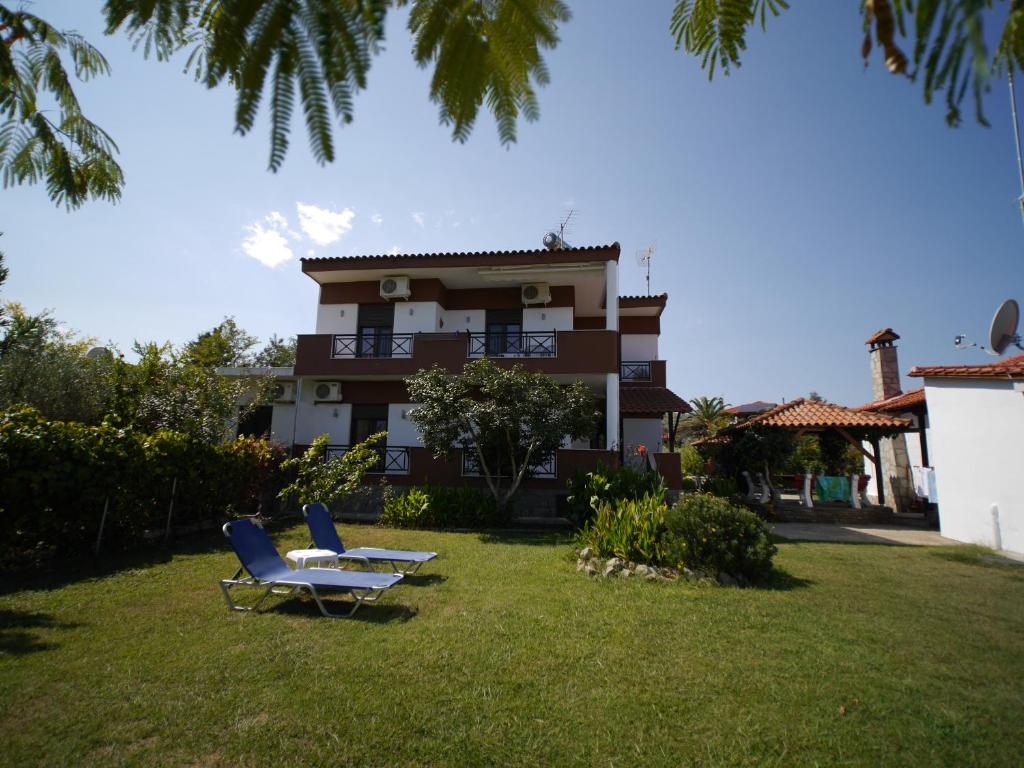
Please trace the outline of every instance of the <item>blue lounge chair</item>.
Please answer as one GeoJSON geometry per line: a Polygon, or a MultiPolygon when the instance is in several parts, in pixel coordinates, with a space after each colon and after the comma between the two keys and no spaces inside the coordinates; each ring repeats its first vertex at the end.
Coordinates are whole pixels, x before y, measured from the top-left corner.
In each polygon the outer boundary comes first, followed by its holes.
{"type": "Polygon", "coordinates": [[[237,611],[251,611],[256,609],[271,592],[278,594],[291,594],[302,589],[308,590],[324,616],[332,618],[348,618],[365,602],[375,602],[382,592],[402,580],[402,575],[318,568],[290,569],[278,553],[263,528],[253,520],[243,519],[224,524],[223,529],[242,566],[231,579],[221,580],[220,586],[230,609],[237,611]],[[335,591],[346,592],[355,600],[348,614],[329,613],[321,598],[320,591],[335,591]],[[239,606],[233,600],[229,590],[236,586],[266,588],[264,592],[252,607],[239,606]]]}
{"type": "Polygon", "coordinates": [[[312,536],[314,547],[337,553],[339,559],[362,563],[372,571],[375,563],[389,563],[394,573],[406,575],[414,574],[424,563],[437,557],[436,552],[424,552],[363,547],[346,550],[338,534],[326,505],[318,503],[303,505],[303,513],[312,536]]]}

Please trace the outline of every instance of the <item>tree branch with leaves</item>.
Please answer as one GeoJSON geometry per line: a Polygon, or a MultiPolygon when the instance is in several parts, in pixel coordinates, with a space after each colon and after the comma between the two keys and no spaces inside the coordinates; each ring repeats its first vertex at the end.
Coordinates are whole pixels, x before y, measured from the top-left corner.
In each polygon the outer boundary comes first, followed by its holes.
{"type": "Polygon", "coordinates": [[[419,430],[425,446],[438,458],[449,456],[454,448],[460,448],[474,457],[499,510],[503,510],[537,466],[550,460],[564,441],[589,438],[594,430],[597,417],[594,397],[589,388],[579,380],[568,386],[561,385],[544,373],[526,371],[520,364],[505,369],[486,359],[466,363],[462,372],[452,372],[437,366],[420,371],[405,381],[415,405],[409,416],[419,430]]]}

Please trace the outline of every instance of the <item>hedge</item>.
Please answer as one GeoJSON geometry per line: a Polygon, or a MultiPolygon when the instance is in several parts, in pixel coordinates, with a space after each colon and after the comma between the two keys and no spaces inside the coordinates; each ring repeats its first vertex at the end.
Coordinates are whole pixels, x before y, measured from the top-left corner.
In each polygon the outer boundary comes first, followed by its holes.
{"type": "Polygon", "coordinates": [[[33,560],[82,554],[95,547],[105,504],[108,510],[103,525],[102,549],[125,549],[159,537],[166,525],[173,490],[173,526],[184,526],[254,514],[269,508],[282,484],[279,467],[286,454],[282,446],[247,437],[215,446],[173,431],[144,434],[106,424],[91,426],[75,422],[48,421],[31,407],[0,413],[0,567],[22,566],[33,560]]]}

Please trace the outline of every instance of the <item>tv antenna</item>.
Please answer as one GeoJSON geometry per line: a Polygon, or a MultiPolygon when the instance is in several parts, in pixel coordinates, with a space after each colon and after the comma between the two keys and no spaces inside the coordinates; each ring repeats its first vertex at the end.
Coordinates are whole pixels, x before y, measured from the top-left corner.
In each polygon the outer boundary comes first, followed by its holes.
{"type": "Polygon", "coordinates": [[[646,269],[646,279],[647,295],[651,296],[650,287],[650,273],[652,257],[655,251],[655,245],[652,244],[645,249],[637,252],[636,256],[638,265],[646,269]]]}
{"type": "Polygon", "coordinates": [[[564,218],[559,225],[559,238],[564,243],[566,242],[565,237],[566,231],[572,218],[576,212],[575,208],[570,208],[564,218]]]}
{"type": "Polygon", "coordinates": [[[1021,138],[1016,105],[1015,89],[1012,66],[1008,68],[1008,81],[1010,93],[1011,108],[1017,157],[1018,172],[1021,185],[1021,194],[1018,199],[1018,203],[1021,210],[1022,220],[1024,222],[1024,160],[1022,160],[1021,138]]]}
{"type": "Polygon", "coordinates": [[[995,356],[1002,355],[1012,343],[1019,349],[1024,350],[1021,337],[1018,331],[1019,313],[1019,305],[1014,299],[1008,299],[999,306],[990,325],[988,348],[969,341],[966,335],[957,335],[954,340],[954,346],[958,349],[978,348],[995,356]]]}

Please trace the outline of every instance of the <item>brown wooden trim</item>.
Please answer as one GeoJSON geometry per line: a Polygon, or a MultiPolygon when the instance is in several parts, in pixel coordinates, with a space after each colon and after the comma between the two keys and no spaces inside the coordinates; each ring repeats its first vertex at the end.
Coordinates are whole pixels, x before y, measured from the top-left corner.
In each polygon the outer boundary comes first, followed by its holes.
{"type": "Polygon", "coordinates": [[[620,333],[629,334],[653,334],[660,335],[660,317],[654,316],[620,316],[619,321],[619,329],[620,333]]]}
{"type": "Polygon", "coordinates": [[[562,264],[571,264],[619,260],[620,248],[618,242],[607,246],[596,246],[552,251],[541,250],[447,254],[395,255],[379,255],[343,258],[319,259],[301,259],[302,271],[307,274],[342,271],[381,269],[402,269],[463,267],[518,266],[562,264]]]}
{"type": "MultiPolygon", "coordinates": [[[[379,281],[356,281],[343,283],[327,283],[320,286],[319,304],[386,304],[388,300],[380,296],[379,281]]],[[[435,278],[410,280],[411,301],[436,301],[444,306],[447,290],[441,280],[435,278]]]]}
{"type": "Polygon", "coordinates": [[[658,308],[658,317],[663,312],[667,302],[667,293],[654,296],[638,296],[618,297],[618,303],[619,309],[648,308],[658,308]]]}
{"type": "MultiPolygon", "coordinates": [[[[336,377],[340,380],[350,376],[407,376],[423,368],[429,368],[435,363],[449,370],[460,371],[472,358],[467,357],[468,338],[466,333],[416,333],[413,343],[413,356],[409,358],[331,358],[332,334],[299,335],[295,372],[296,376],[336,377]]],[[[557,374],[618,373],[619,368],[617,334],[613,331],[558,331],[557,336],[557,358],[491,358],[500,368],[520,364],[528,370],[557,374]]]]}
{"type": "Polygon", "coordinates": [[[860,452],[869,460],[873,462],[875,461],[876,457],[863,448],[861,441],[856,440],[850,433],[843,428],[836,426],[834,428],[846,441],[860,452]]]}
{"type": "Polygon", "coordinates": [[[600,316],[594,317],[590,316],[574,316],[574,330],[596,330],[605,329],[607,321],[605,316],[600,316]]]}
{"type": "MultiPolygon", "coordinates": [[[[526,308],[522,302],[520,286],[474,289],[448,289],[446,303],[443,307],[449,310],[495,309],[521,309],[526,308]]],[[[531,305],[537,308],[546,307],[573,307],[575,299],[575,286],[567,286],[550,286],[551,302],[546,305],[531,305]]]]}

